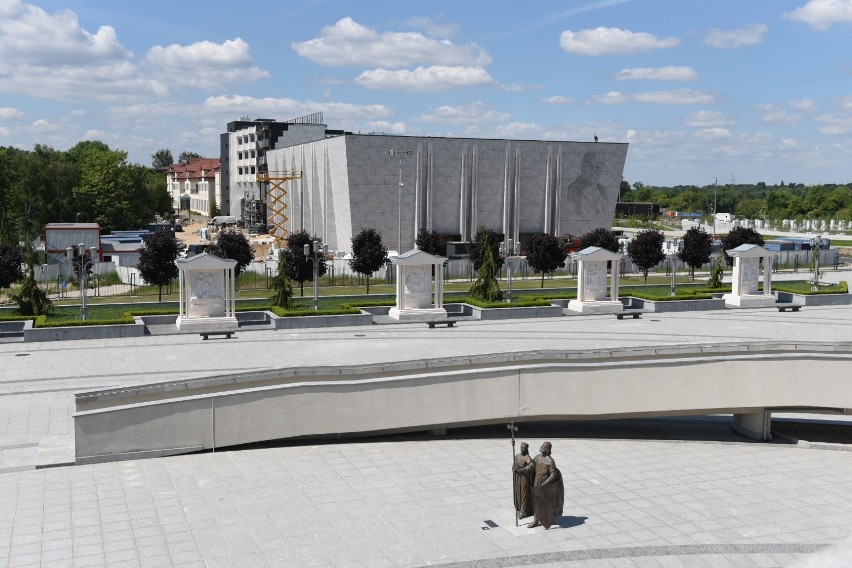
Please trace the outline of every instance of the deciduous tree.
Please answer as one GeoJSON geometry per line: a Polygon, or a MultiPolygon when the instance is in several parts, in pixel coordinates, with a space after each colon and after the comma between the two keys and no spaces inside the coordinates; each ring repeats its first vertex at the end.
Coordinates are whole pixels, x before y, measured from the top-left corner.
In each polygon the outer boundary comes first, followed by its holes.
{"type": "Polygon", "coordinates": [[[174,162],[171,151],[165,148],[163,148],[156,151],[152,156],[152,167],[155,169],[162,169],[169,168],[174,162]]]}
{"type": "Polygon", "coordinates": [[[243,233],[232,230],[223,230],[218,235],[215,242],[208,249],[209,253],[224,259],[232,259],[237,261],[235,268],[235,276],[239,276],[252,260],[254,256],[250,243],[247,238],[243,233]]]}
{"type": "Polygon", "coordinates": [[[601,227],[588,232],[583,235],[579,238],[580,244],[580,250],[584,249],[591,246],[596,246],[614,252],[618,252],[620,248],[618,240],[616,236],[611,230],[601,227]]]}
{"type": "Polygon", "coordinates": [[[686,231],[683,238],[683,245],[681,250],[678,255],[679,259],[690,267],[692,277],[694,282],[695,270],[710,261],[712,246],[712,238],[702,228],[693,227],[686,231]]]}
{"type": "Polygon", "coordinates": [[[728,266],[733,266],[733,258],[727,255],[727,251],[737,247],[743,244],[754,244],[763,246],[764,240],[761,234],[754,229],[738,226],[732,229],[728,234],[722,237],[722,248],[725,252],[725,258],[728,266]]]}
{"type": "Polygon", "coordinates": [[[647,283],[648,270],[666,259],[662,248],[665,238],[662,232],[655,229],[650,229],[639,232],[635,235],[628,245],[627,252],[634,264],[643,272],[645,283],[647,283]]]}
{"type": "Polygon", "coordinates": [[[544,233],[535,233],[530,238],[527,244],[526,256],[528,264],[532,267],[534,271],[542,273],[541,283],[541,287],[544,288],[544,278],[546,273],[554,271],[563,266],[567,256],[567,252],[561,240],[554,236],[544,233]]]}
{"type": "Polygon", "coordinates": [[[179,270],[175,262],[178,255],[178,250],[176,241],[169,231],[162,230],[156,232],[148,238],[140,253],[140,259],[137,267],[144,281],[149,284],[158,286],[158,299],[162,302],[162,288],[179,275],[179,270]]]}
{"type": "MultiPolygon", "coordinates": [[[[280,258],[284,260],[287,279],[300,283],[300,294],[304,297],[304,281],[313,281],[313,268],[312,261],[305,258],[304,251],[304,246],[307,244],[312,246],[312,242],[319,239],[315,236],[311,236],[306,230],[290,233],[287,238],[287,248],[281,251],[280,258]]],[[[323,276],[327,270],[327,264],[325,258],[320,257],[318,265],[318,276],[323,276]]]]}
{"type": "Polygon", "coordinates": [[[15,246],[10,243],[2,243],[0,246],[0,289],[5,288],[10,288],[13,283],[19,280],[24,276],[21,267],[21,255],[15,246]]]}
{"type": "Polygon", "coordinates": [[[182,151],[179,156],[179,163],[183,163],[193,159],[197,159],[202,157],[201,155],[195,152],[189,151],[182,151]]]}
{"type": "Polygon", "coordinates": [[[360,232],[352,238],[352,253],[353,257],[349,262],[350,267],[357,273],[365,275],[367,280],[367,294],[369,294],[369,277],[384,266],[388,259],[386,247],[383,245],[381,235],[373,228],[362,228],[360,232]]]}
{"type": "Polygon", "coordinates": [[[424,252],[437,256],[446,256],[446,252],[447,248],[446,244],[438,235],[435,230],[429,230],[425,228],[421,228],[418,232],[416,239],[416,244],[417,248],[424,252]]]}

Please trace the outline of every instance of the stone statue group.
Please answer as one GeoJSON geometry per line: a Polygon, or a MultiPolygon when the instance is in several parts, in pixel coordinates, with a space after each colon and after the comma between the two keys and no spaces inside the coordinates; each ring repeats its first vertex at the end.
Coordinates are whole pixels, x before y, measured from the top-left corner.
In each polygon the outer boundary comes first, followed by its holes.
{"type": "Polygon", "coordinates": [[[535,520],[527,526],[531,528],[543,525],[547,530],[554,522],[555,518],[563,515],[564,487],[561,473],[551,455],[552,446],[549,441],[543,443],[537,456],[531,458],[529,454],[529,445],[523,441],[520,446],[520,453],[515,455],[513,467],[514,487],[514,504],[517,518],[521,519],[533,516],[535,520]]]}

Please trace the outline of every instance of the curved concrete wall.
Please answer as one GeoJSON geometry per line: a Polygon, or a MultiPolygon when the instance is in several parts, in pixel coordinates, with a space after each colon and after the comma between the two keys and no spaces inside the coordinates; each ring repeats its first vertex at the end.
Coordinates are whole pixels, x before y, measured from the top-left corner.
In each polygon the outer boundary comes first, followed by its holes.
{"type": "Polygon", "coordinates": [[[770,409],[852,409],[851,345],[675,347],[663,350],[636,349],[617,352],[552,352],[410,362],[354,368],[290,369],[78,394],[75,418],[77,460],[138,452],[176,452],[185,449],[209,448],[285,438],[430,429],[470,424],[550,418],[577,419],[720,413],[759,415],[770,409]]]}

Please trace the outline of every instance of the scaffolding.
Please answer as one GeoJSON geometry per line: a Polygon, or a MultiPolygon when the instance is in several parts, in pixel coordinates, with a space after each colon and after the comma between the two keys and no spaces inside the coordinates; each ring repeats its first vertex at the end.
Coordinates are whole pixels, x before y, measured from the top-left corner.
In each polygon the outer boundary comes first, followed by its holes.
{"type": "Polygon", "coordinates": [[[267,222],[269,226],[269,234],[273,236],[278,247],[289,233],[284,224],[290,219],[286,214],[287,204],[285,200],[287,193],[285,183],[290,180],[302,178],[302,172],[294,169],[289,171],[273,171],[258,173],[256,177],[257,182],[267,183],[267,222]]]}

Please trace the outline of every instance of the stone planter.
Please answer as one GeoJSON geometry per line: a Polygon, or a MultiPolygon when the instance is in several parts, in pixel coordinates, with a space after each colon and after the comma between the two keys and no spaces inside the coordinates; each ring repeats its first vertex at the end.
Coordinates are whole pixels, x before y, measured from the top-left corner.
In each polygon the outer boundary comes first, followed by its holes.
{"type": "Polygon", "coordinates": [[[806,295],[780,291],[773,291],[779,302],[786,303],[791,303],[795,305],[808,306],[847,305],[852,304],[852,294],[847,293],[806,295]]]}
{"type": "Polygon", "coordinates": [[[628,309],[639,309],[648,312],[653,312],[657,313],[670,312],[705,311],[710,310],[725,309],[725,300],[721,298],[686,300],[660,301],[648,300],[631,296],[621,298],[628,309]]]}
{"type": "Polygon", "coordinates": [[[146,326],[140,317],[134,317],[135,323],[131,324],[78,326],[41,328],[25,327],[23,331],[25,342],[37,342],[71,340],[119,338],[141,337],[145,335],[146,326]]]}
{"type": "Polygon", "coordinates": [[[363,311],[359,314],[326,315],[308,316],[281,317],[271,314],[272,319],[272,323],[275,329],[295,329],[325,327],[341,327],[373,325],[373,315],[363,311]]]}
{"type": "Polygon", "coordinates": [[[520,319],[531,318],[558,317],[563,316],[562,307],[558,305],[525,307],[489,308],[481,308],[467,304],[462,304],[462,315],[473,319],[482,320],[520,319]]]}

